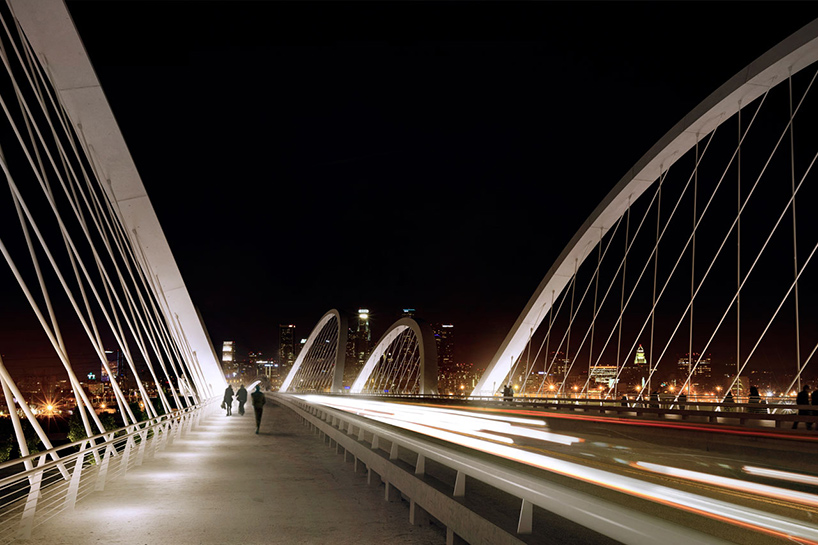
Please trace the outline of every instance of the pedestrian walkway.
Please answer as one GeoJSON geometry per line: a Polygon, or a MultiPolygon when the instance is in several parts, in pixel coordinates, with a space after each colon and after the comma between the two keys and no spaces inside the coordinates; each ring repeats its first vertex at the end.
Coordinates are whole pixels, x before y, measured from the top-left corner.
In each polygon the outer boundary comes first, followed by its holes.
{"type": "Polygon", "coordinates": [[[267,398],[260,434],[256,435],[253,408],[248,402],[246,415],[240,417],[235,406],[229,418],[214,403],[212,412],[202,418],[201,425],[143,464],[107,484],[104,491],[95,492],[78,503],[74,511],[65,511],[34,529],[31,539],[23,543],[134,545],[172,544],[177,545],[200,544],[383,544],[444,544],[446,531],[435,526],[415,527],[408,523],[408,508],[404,502],[384,502],[383,489],[366,485],[366,475],[353,473],[351,465],[324,444],[290,411],[267,398]]]}

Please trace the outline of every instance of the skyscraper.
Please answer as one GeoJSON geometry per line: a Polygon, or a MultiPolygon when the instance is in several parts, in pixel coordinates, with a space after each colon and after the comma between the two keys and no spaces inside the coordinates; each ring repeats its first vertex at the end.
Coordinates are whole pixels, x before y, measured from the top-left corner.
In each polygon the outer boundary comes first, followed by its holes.
{"type": "Polygon", "coordinates": [[[291,324],[280,324],[279,329],[279,362],[282,367],[287,370],[291,369],[296,357],[294,338],[295,325],[291,324]]]}
{"type": "Polygon", "coordinates": [[[358,310],[357,326],[354,337],[354,356],[357,365],[362,366],[364,365],[371,352],[372,344],[370,324],[369,313],[368,309],[362,308],[358,310]]]}
{"type": "Polygon", "coordinates": [[[234,376],[237,371],[235,348],[235,341],[224,341],[222,351],[222,365],[223,371],[226,377],[234,376]]]}
{"type": "Polygon", "coordinates": [[[435,339],[438,357],[438,365],[439,369],[449,369],[453,368],[455,363],[454,352],[454,326],[451,324],[434,324],[432,327],[435,339]]]}

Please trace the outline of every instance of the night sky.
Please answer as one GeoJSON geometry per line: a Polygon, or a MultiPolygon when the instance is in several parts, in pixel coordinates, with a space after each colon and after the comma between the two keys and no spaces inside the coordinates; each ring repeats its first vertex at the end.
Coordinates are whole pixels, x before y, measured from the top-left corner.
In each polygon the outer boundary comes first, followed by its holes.
{"type": "Polygon", "coordinates": [[[302,338],[328,309],[370,308],[376,338],[409,306],[429,321],[455,324],[458,361],[483,362],[490,359],[554,259],[606,193],[645,152],[690,109],[756,57],[818,15],[818,4],[805,2],[685,3],[501,2],[128,2],[68,1],[68,5],[152,201],[195,305],[200,309],[214,344],[233,339],[249,350],[274,352],[278,323],[295,323],[302,338]]]}

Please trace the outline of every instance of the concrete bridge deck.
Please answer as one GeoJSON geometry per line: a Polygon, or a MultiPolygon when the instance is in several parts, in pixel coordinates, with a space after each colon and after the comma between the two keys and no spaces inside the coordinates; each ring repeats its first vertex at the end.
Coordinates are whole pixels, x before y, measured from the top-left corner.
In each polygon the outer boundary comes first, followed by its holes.
{"type": "Polygon", "coordinates": [[[321,442],[291,411],[267,400],[260,434],[256,436],[252,407],[241,417],[234,408],[231,418],[217,407],[204,417],[199,426],[145,463],[108,483],[104,491],[94,492],[78,503],[74,511],[63,512],[37,527],[26,544],[176,544],[316,544],[438,544],[446,542],[445,529],[430,525],[421,527],[409,525],[407,505],[384,501],[383,489],[367,486],[366,475],[353,472],[331,448],[320,448],[321,442]]]}

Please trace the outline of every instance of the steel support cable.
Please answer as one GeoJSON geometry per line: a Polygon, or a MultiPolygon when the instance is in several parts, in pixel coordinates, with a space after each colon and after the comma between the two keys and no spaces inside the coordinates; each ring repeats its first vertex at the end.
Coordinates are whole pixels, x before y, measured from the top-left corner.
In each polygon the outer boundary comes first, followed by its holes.
{"type": "MultiPolygon", "coordinates": [[[[68,360],[67,350],[56,319],[48,292],[29,232],[23,215],[19,203],[12,193],[12,197],[18,217],[36,274],[43,297],[51,322],[51,330],[54,336],[59,351],[63,353],[68,360]]],[[[84,409],[80,411],[82,419],[83,425],[88,436],[94,435],[87,414],[84,409]]],[[[72,373],[68,373],[68,375],[72,390],[76,391],[82,387],[76,377],[72,373]]],[[[93,413],[94,410],[88,399],[80,396],[80,401],[84,402],[87,400],[89,404],[86,408],[93,413]]]]}
{"type": "MultiPolygon", "coordinates": [[[[603,300],[603,305],[607,298],[615,282],[620,270],[624,271],[626,260],[638,235],[646,221],[647,217],[647,214],[643,214],[642,219],[629,245],[628,242],[628,238],[626,235],[626,247],[625,252],[614,275],[603,300]]],[[[598,365],[601,358],[612,338],[618,325],[621,331],[622,318],[624,314],[624,310],[622,307],[622,302],[620,302],[620,311],[618,319],[613,325],[596,361],[595,366],[598,365]]],[[[627,308],[636,289],[650,262],[650,258],[654,255],[651,253],[646,260],[645,265],[628,299],[627,303],[625,303],[624,308],[627,308]]],[[[654,194],[646,210],[650,211],[660,194],[661,193],[657,190],[654,194]]],[[[616,227],[617,231],[621,220],[621,216],[616,227]]],[[[615,380],[618,380],[619,376],[619,369],[618,371],[615,380]]],[[[624,276],[623,278],[623,293],[624,291],[624,276]]],[[[662,180],[663,180],[666,173],[662,175],[662,180]]]]}
{"type": "MultiPolygon", "coordinates": [[[[572,284],[571,300],[569,314],[569,321],[566,333],[565,333],[563,338],[567,337],[567,342],[565,354],[567,360],[569,355],[570,347],[570,339],[571,327],[575,318],[574,309],[574,304],[576,280],[572,284]]],[[[560,388],[560,392],[564,392],[564,390],[570,370],[569,368],[565,368],[563,375],[563,380],[560,388]]],[[[577,275],[578,261],[579,260],[575,259],[573,275],[572,278],[575,280],[577,275]]],[[[562,340],[558,349],[562,347],[562,340]]],[[[563,365],[569,364],[566,360],[563,365]]]]}
{"type": "MultiPolygon", "coordinates": [[[[70,378],[74,373],[67,356],[61,348],[59,343],[47,322],[31,292],[3,242],[0,239],[0,250],[22,290],[59,358],[70,378]]],[[[9,181],[10,186],[14,187],[13,194],[16,188],[13,183],[5,161],[0,160],[0,166],[9,181]]],[[[92,406],[83,389],[79,389],[78,393],[81,397],[84,404],[92,406]]],[[[99,428],[104,432],[104,428],[94,412],[92,417],[99,428]]],[[[31,224],[41,243],[45,246],[35,224],[31,224]]],[[[63,276],[57,272],[58,277],[63,284],[64,289],[68,292],[63,276]]],[[[56,265],[46,248],[46,253],[52,265],[56,270],[56,265]]],[[[72,384],[79,381],[73,376],[72,384]]],[[[76,306],[76,302],[71,298],[72,304],[76,306]]],[[[29,222],[33,221],[29,215],[29,222]]],[[[24,203],[20,204],[25,207],[24,203]]]]}
{"type": "MultiPolygon", "coordinates": [[[[589,281],[577,307],[577,311],[569,324],[570,329],[592,285],[599,277],[601,264],[604,260],[612,244],[615,235],[621,223],[621,216],[615,224],[604,250],[601,254],[593,274],[589,281]]],[[[566,372],[566,376],[569,374],[575,362],[576,358],[579,354],[589,336],[591,326],[586,330],[581,342],[575,353],[575,357],[570,359],[569,348],[566,348],[566,355],[571,361],[569,368],[566,372]]],[[[594,309],[592,323],[594,322],[598,313],[598,309],[594,309]]],[[[601,247],[601,239],[597,246],[601,247]]]]}
{"type": "MultiPolygon", "coordinates": [[[[697,294],[703,283],[714,265],[716,260],[720,254],[737,223],[743,209],[747,204],[754,193],[773,157],[777,151],[782,141],[788,130],[789,121],[769,155],[761,171],[757,177],[746,198],[739,214],[732,223],[721,243],[704,276],[697,289],[697,294]]],[[[774,227],[755,259],[744,280],[731,301],[726,312],[731,308],[733,303],[736,299],[747,279],[757,263],[768,244],[771,238],[787,211],[785,207],[774,227]]],[[[703,356],[721,325],[727,313],[725,313],[722,317],[709,341],[697,360],[692,372],[695,372],[703,356]]],[[[703,218],[712,202],[713,197],[721,185],[731,164],[733,159],[731,158],[716,187],[702,215],[703,218]]],[[[799,109],[803,102],[813,83],[818,73],[816,72],[800,101],[798,107],[799,109]]],[[[796,193],[801,186],[809,170],[809,168],[796,189],[796,193]]],[[[673,335],[671,335],[671,340],[681,322],[681,320],[677,325],[673,335]]],[[[752,121],[745,134],[745,138],[752,125],[752,121]]],[[[686,381],[683,387],[688,386],[688,381],[686,381]]],[[[733,153],[733,157],[737,156],[737,151],[733,153]]],[[[789,207],[791,203],[789,201],[786,206],[789,207]]],[[[687,248],[687,244],[682,252],[687,248]]],[[[684,309],[686,314],[688,309],[684,309]]],[[[669,277],[673,274],[672,270],[669,277]]],[[[759,112],[757,108],[756,114],[759,112]]],[[[665,348],[665,352],[669,344],[665,348]]],[[[688,238],[688,243],[691,241],[688,238]]],[[[758,106],[760,110],[761,105],[758,106]]],[[[791,198],[793,200],[794,194],[791,198]]],[[[796,115],[798,110],[796,109],[796,115]]]]}
{"type": "MultiPolygon", "coordinates": [[[[597,307],[598,299],[598,292],[601,262],[602,254],[601,255],[602,239],[603,235],[601,227],[598,245],[598,256],[597,271],[594,292],[593,317],[591,322],[589,351],[588,368],[589,381],[592,373],[593,350],[594,332],[598,309],[597,307]]],[[[617,222],[617,227],[618,227],[621,216],[617,222]]],[[[611,242],[612,244],[614,236],[612,234],[611,242]]],[[[609,290],[613,285],[613,279],[612,281],[609,290]]],[[[594,369],[597,367],[594,364],[594,369]]],[[[599,308],[601,310],[601,304],[599,308]]]]}
{"type": "MultiPolygon", "coordinates": [[[[195,366],[194,355],[188,344],[186,339],[181,331],[181,325],[178,321],[178,316],[173,314],[166,299],[158,279],[154,280],[152,276],[137,232],[134,229],[134,239],[133,258],[139,265],[138,270],[142,271],[144,282],[148,283],[157,303],[161,306],[161,313],[165,320],[168,333],[174,337],[175,345],[179,351],[183,348],[188,352],[189,364],[195,366]],[[139,252],[135,252],[138,248],[139,252]],[[142,261],[139,261],[140,256],[142,261]]],[[[208,393],[208,398],[215,394],[209,384],[207,384],[202,371],[198,369],[202,390],[208,393]]],[[[117,218],[121,222],[118,211],[117,218]]],[[[111,206],[110,202],[106,202],[111,206]]]]}
{"type": "MultiPolygon", "coordinates": [[[[568,289],[564,289],[560,295],[560,303],[557,309],[556,316],[552,321],[546,336],[549,336],[554,324],[559,317],[560,313],[565,302],[568,298],[568,294],[575,279],[572,276],[569,282],[568,289]]],[[[554,355],[550,363],[546,367],[545,371],[546,377],[550,372],[555,362],[559,351],[559,347],[554,351],[554,355]]],[[[552,300],[554,295],[554,290],[552,290],[552,300]]],[[[548,350],[545,357],[547,362],[547,358],[548,350]]]]}
{"type": "MultiPolygon", "coordinates": [[[[751,120],[744,134],[746,138],[746,136],[749,132],[749,131],[757,117],[768,95],[769,89],[762,97],[762,99],[755,111],[751,120]]],[[[628,357],[632,353],[637,344],[639,335],[641,335],[647,325],[650,318],[645,320],[642,327],[636,336],[635,340],[628,354],[628,357]]],[[[667,221],[661,237],[660,235],[659,240],[660,242],[665,233],[672,218],[675,214],[677,208],[674,208],[674,209],[667,221]]],[[[637,281],[637,283],[631,293],[631,297],[635,292],[636,288],[640,282],[643,275],[646,269],[648,261],[646,261],[646,265],[643,269],[642,273],[637,281]]],[[[637,396],[637,400],[642,398],[642,392],[637,396]]],[[[655,309],[655,304],[651,310],[651,316],[655,309]]],[[[683,192],[682,197],[687,190],[687,185],[683,192]]],[[[654,248],[654,251],[658,251],[658,248],[654,248]]],[[[677,207],[679,202],[681,202],[677,200],[677,207]]],[[[660,189],[661,187],[661,179],[660,181],[660,189]]],[[[650,255],[653,256],[653,251],[650,255]]],[[[626,309],[628,305],[626,302],[626,309]]],[[[688,179],[688,184],[690,181],[688,179]]]]}
{"type": "MultiPolygon", "coordinates": [[[[29,456],[29,452],[26,439],[14,401],[14,397],[11,390],[5,380],[0,376],[0,385],[2,385],[3,394],[8,410],[15,436],[20,452],[20,457],[25,458],[29,456]]],[[[26,459],[24,465],[25,469],[29,470],[33,469],[33,465],[30,460],[26,459]]],[[[5,368],[1,354],[0,356],[0,367],[5,368]]],[[[21,399],[21,403],[25,401],[21,399]]]]}
{"type": "Polygon", "coordinates": [[[699,151],[699,134],[696,135],[695,154],[696,158],[694,172],[693,209],[692,239],[691,248],[691,271],[689,315],[689,338],[688,363],[687,367],[688,377],[686,382],[690,382],[690,375],[692,371],[693,342],[694,299],[696,291],[694,290],[695,284],[695,265],[696,243],[696,233],[698,224],[697,218],[698,181],[699,167],[698,157],[699,151]]]}
{"type": "MultiPolygon", "coordinates": [[[[620,267],[613,276],[607,288],[601,303],[597,306],[596,301],[597,295],[595,292],[595,306],[591,322],[576,352],[576,356],[578,356],[590,334],[592,336],[593,327],[600,312],[608,297],[618,275],[622,263],[620,260],[620,267]]],[[[597,285],[599,276],[601,264],[605,259],[609,250],[612,246],[613,240],[621,224],[621,215],[611,232],[610,237],[604,251],[598,257],[598,262],[595,274],[597,285]]],[[[591,368],[590,364],[593,355],[591,350],[589,357],[589,377],[580,393],[584,392],[589,384],[591,368]]],[[[602,354],[607,347],[608,342],[606,342],[593,368],[595,369],[600,359],[602,354]]],[[[601,238],[598,245],[601,252],[601,238]]],[[[572,366],[575,358],[572,358],[572,366]]],[[[595,290],[598,291],[598,284],[595,290]]]]}
{"type": "Polygon", "coordinates": [[[408,338],[408,329],[404,329],[400,334],[389,346],[393,349],[389,352],[391,356],[384,367],[380,370],[379,374],[378,391],[383,391],[391,388],[394,384],[394,377],[396,370],[400,367],[402,354],[408,338]]]}
{"type": "MultiPolygon", "coordinates": [[[[27,226],[18,202],[12,194],[12,200],[14,204],[32,262],[51,324],[51,327],[60,349],[67,355],[66,348],[59,327],[42,273],[27,226]]],[[[81,413],[83,425],[88,436],[93,435],[87,413],[83,410],[81,413]]],[[[73,391],[81,387],[72,374],[68,373],[69,379],[73,391]]],[[[5,163],[5,157],[0,148],[0,157],[5,163]]],[[[93,406],[88,406],[89,411],[93,411],[93,406]]]]}
{"type": "MultiPolygon", "coordinates": [[[[148,355],[148,347],[143,337],[143,331],[155,353],[157,357],[156,361],[159,365],[167,380],[168,386],[177,408],[181,408],[180,402],[175,388],[165,366],[161,356],[156,347],[150,331],[145,328],[142,318],[134,307],[134,303],[130,296],[126,297],[127,309],[130,314],[131,319],[135,324],[137,320],[141,323],[142,328],[134,328],[136,346],[143,346],[144,350],[143,355],[145,358],[147,366],[151,373],[157,385],[157,392],[162,391],[152,362],[148,355]]],[[[171,412],[171,406],[166,407],[167,412],[171,412]]],[[[106,294],[109,288],[106,285],[106,294]]],[[[126,295],[129,291],[124,289],[126,295]]],[[[123,316],[126,312],[123,308],[123,316]]],[[[166,397],[163,392],[162,396],[166,397]]]]}
{"type": "Polygon", "coordinates": [[[388,390],[391,392],[395,390],[398,383],[402,368],[405,362],[405,351],[409,341],[410,334],[408,329],[402,332],[395,347],[389,368],[385,370],[382,390],[388,390]]]}
{"type": "MultiPolygon", "coordinates": [[[[420,385],[421,373],[421,367],[424,363],[421,358],[420,353],[420,344],[416,343],[413,348],[413,352],[411,358],[412,366],[410,369],[414,369],[414,375],[415,379],[413,384],[406,389],[410,393],[420,393],[421,391],[420,385]]],[[[406,381],[408,386],[411,377],[406,381]]]]}
{"type": "MultiPolygon", "coordinates": [[[[91,280],[88,272],[83,263],[78,251],[63,222],[53,199],[48,193],[43,181],[33,162],[32,158],[12,117],[4,100],[0,97],[0,104],[10,123],[15,134],[23,149],[31,167],[40,185],[43,190],[47,200],[55,215],[61,231],[63,232],[71,247],[71,251],[75,254],[88,283],[97,300],[103,313],[109,321],[109,325],[113,331],[113,327],[110,323],[110,319],[98,293],[91,280]]],[[[32,217],[25,203],[15,185],[13,191],[16,193],[30,222],[37,233],[44,250],[47,246],[37,230],[32,217]]],[[[54,163],[53,158],[46,146],[45,150],[47,155],[60,183],[65,191],[65,185],[54,163]]],[[[16,92],[20,92],[12,73],[4,52],[1,56],[4,64],[12,79],[12,84],[14,85],[16,92]]],[[[89,241],[91,250],[99,267],[99,257],[96,252],[87,231],[82,229],[89,241]]],[[[43,138],[35,122],[34,127],[41,142],[45,145],[43,138]]],[[[26,111],[31,115],[27,105],[24,102],[26,111]]],[[[119,346],[124,348],[123,342],[118,342],[119,346]]],[[[107,278],[107,273],[103,274],[110,284],[110,279],[107,278]]],[[[57,274],[64,283],[61,273],[57,274]]],[[[56,264],[52,261],[52,267],[56,268],[56,264]]],[[[8,171],[9,181],[13,184],[8,171]]],[[[46,251],[50,258],[50,252],[46,251]]],[[[65,284],[63,288],[67,289],[65,284]]],[[[72,302],[75,306],[76,313],[76,305],[72,302]]]]}
{"type": "MultiPolygon", "coordinates": [[[[740,372],[744,370],[758,347],[792,291],[793,291],[795,285],[818,249],[818,241],[816,243],[790,286],[764,330],[741,366],[740,372]]],[[[734,386],[739,376],[736,376],[731,383],[728,391],[734,386]]],[[[810,166],[810,168],[815,161],[814,158],[810,166]]],[[[803,369],[799,370],[800,373],[803,369]]]]}
{"type": "Polygon", "coordinates": [[[737,157],[737,201],[736,224],[737,239],[736,278],[736,360],[737,372],[740,365],[741,337],[740,287],[741,285],[741,212],[742,208],[741,185],[741,147],[743,139],[742,134],[741,115],[742,111],[741,102],[740,100],[737,115],[738,132],[737,133],[738,138],[737,157]]]}
{"type": "MultiPolygon", "coordinates": [[[[62,352],[67,359],[65,347],[47,290],[31,239],[20,210],[20,206],[12,190],[12,197],[29,251],[51,322],[51,329],[56,342],[55,349],[62,352]]],[[[24,100],[10,70],[9,70],[18,103],[21,107],[22,116],[30,135],[31,130],[26,112],[23,106],[24,100]]],[[[80,389],[79,380],[74,376],[73,371],[68,371],[69,379],[74,390],[80,389]]],[[[86,428],[86,434],[92,435],[87,416],[83,410],[83,424],[86,428]]],[[[28,149],[18,132],[18,142],[28,154],[28,149]]],[[[0,46],[0,56],[8,66],[8,62],[4,50],[0,46]]],[[[34,145],[35,152],[37,152],[38,164],[42,165],[36,145],[34,145]]],[[[88,403],[88,407],[93,413],[93,408],[89,400],[81,398],[88,403]]],[[[5,165],[5,158],[0,149],[0,159],[5,165]]],[[[31,162],[32,169],[38,172],[36,166],[31,162]]],[[[11,185],[11,177],[9,172],[8,178],[11,185]]],[[[96,425],[101,426],[97,418],[96,425]]],[[[46,328],[44,320],[41,324],[46,328]]],[[[72,367],[69,361],[68,368],[72,367]]]]}
{"type": "MultiPolygon", "coordinates": [[[[553,310],[555,294],[555,290],[552,289],[551,298],[548,314],[549,320],[544,341],[545,349],[545,354],[543,360],[543,378],[537,390],[536,395],[540,395],[547,380],[548,374],[546,368],[547,368],[548,356],[550,345],[550,335],[553,324],[553,310]]],[[[542,342],[535,358],[536,361],[543,346],[542,342]]]]}
{"type": "Polygon", "coordinates": [[[419,392],[419,383],[421,375],[421,361],[419,351],[420,344],[416,337],[415,342],[410,345],[412,350],[410,355],[407,350],[407,356],[401,381],[403,390],[407,393],[414,393],[419,392]],[[414,382],[412,379],[414,376],[414,382]]]}
{"type": "MultiPolygon", "coordinates": [[[[687,192],[693,177],[692,173],[664,225],[660,231],[661,219],[661,190],[663,185],[664,177],[660,179],[657,191],[659,201],[657,205],[657,213],[656,236],[654,246],[625,305],[626,309],[633,295],[638,287],[652,258],[654,267],[652,304],[651,309],[641,328],[637,334],[629,352],[628,357],[632,353],[638,343],[638,339],[650,322],[651,333],[649,355],[650,377],[655,371],[656,366],[653,362],[653,352],[655,321],[655,309],[666,289],[670,279],[678,266],[690,240],[689,236],[687,243],[677,259],[673,268],[657,297],[656,288],[658,277],[658,247],[667,231],[673,218],[678,210],[681,202],[687,192]]],[[[715,129],[711,133],[706,147],[697,164],[701,161],[715,135],[715,129]]],[[[642,390],[637,398],[642,398],[642,390]]],[[[618,372],[621,374],[622,369],[618,372]]]]}
{"type": "Polygon", "coordinates": [[[378,371],[378,375],[379,379],[377,383],[377,390],[381,392],[390,386],[390,381],[393,375],[394,371],[399,365],[399,359],[402,352],[407,341],[410,329],[406,328],[401,331],[393,341],[389,343],[386,352],[389,356],[388,357],[378,371]]]}
{"type": "Polygon", "coordinates": [[[301,383],[306,383],[306,388],[310,388],[316,390],[320,390],[321,380],[321,375],[325,369],[324,365],[325,363],[329,332],[326,323],[319,332],[305,359],[308,364],[305,369],[304,363],[301,368],[304,372],[301,378],[301,383]]]}
{"type": "MultiPolygon", "coordinates": [[[[793,237],[793,253],[794,275],[798,274],[797,231],[795,192],[795,181],[796,177],[795,172],[794,151],[794,128],[792,86],[792,73],[790,67],[790,73],[788,77],[788,99],[790,122],[789,126],[790,144],[790,163],[792,194],[792,215],[793,237]]],[[[796,362],[798,371],[799,383],[800,390],[800,379],[802,368],[801,364],[800,335],[799,286],[796,278],[794,289],[795,323],[796,349],[796,362]]]]}
{"type": "MultiPolygon", "coordinates": [[[[818,157],[818,153],[817,152],[797,186],[794,194],[790,198],[772,229],[748,270],[739,289],[733,297],[718,323],[705,348],[705,352],[715,337],[723,322],[732,307],[745,283],[746,283],[769,243],[786,214],[791,204],[791,201],[800,189],[818,157]]],[[[763,170],[747,197],[742,208],[742,210],[749,200],[757,184],[764,172],[763,170]]],[[[719,249],[719,254],[732,230],[736,223],[735,219],[719,249]]],[[[766,328],[764,333],[762,334],[753,350],[755,350],[766,332],[766,328]]],[[[752,353],[745,359],[745,363],[738,371],[742,371],[752,353]]],[[[793,288],[795,280],[786,294],[788,295],[793,288]]],[[[698,366],[702,358],[701,354],[697,361],[696,366],[698,366]]],[[[765,165],[765,169],[769,162],[772,156],[772,154],[765,165]]],[[[772,153],[774,154],[778,147],[778,143],[772,153]]],[[[804,269],[802,266],[801,273],[804,269]]],[[[800,277],[800,271],[798,275],[800,277]]],[[[781,140],[779,140],[780,145],[781,140]]],[[[783,300],[781,304],[783,305],[783,300]]]]}
{"type": "MultiPolygon", "coordinates": [[[[151,318],[151,313],[146,304],[140,288],[131,268],[129,259],[106,217],[105,221],[130,278],[132,288],[128,285],[116,264],[117,275],[124,293],[127,295],[128,305],[133,319],[138,321],[146,333],[159,363],[168,380],[169,386],[178,406],[179,400],[177,395],[173,388],[171,380],[164,363],[164,357],[172,358],[171,353],[159,335],[156,322],[151,318]],[[131,289],[136,290],[142,311],[141,315],[131,293],[131,289]],[[161,341],[164,354],[159,347],[161,341]]],[[[107,235],[102,228],[100,217],[105,218],[104,213],[96,199],[96,195],[92,193],[92,203],[83,195],[87,207],[92,210],[92,214],[95,218],[95,223],[102,237],[110,256],[114,260],[114,254],[107,235]]],[[[175,367],[171,367],[178,382],[180,378],[175,367]]],[[[87,176],[85,176],[86,184],[88,183],[87,176]]],[[[188,401],[185,397],[185,406],[188,401]]]]}
{"type": "Polygon", "coordinates": [[[320,382],[320,387],[327,390],[331,389],[333,378],[333,372],[335,367],[338,345],[337,325],[333,325],[333,320],[329,320],[325,327],[327,333],[325,339],[324,348],[322,352],[322,360],[320,382]]]}
{"type": "MultiPolygon", "coordinates": [[[[629,231],[631,208],[631,197],[629,196],[626,214],[625,249],[622,266],[620,305],[620,311],[618,321],[617,356],[616,359],[616,370],[614,382],[614,398],[618,397],[619,370],[620,366],[622,330],[623,324],[622,316],[624,309],[624,302],[625,294],[627,257],[630,243],[629,231]]],[[[605,346],[600,354],[604,352],[605,348],[607,347],[608,341],[606,341],[605,346]]]]}
{"type": "MultiPolygon", "coordinates": [[[[60,175],[59,170],[54,162],[53,158],[48,150],[44,139],[36,123],[32,117],[32,122],[47,155],[61,185],[68,199],[71,204],[75,214],[83,229],[97,261],[97,265],[100,272],[101,276],[105,275],[104,268],[100,262],[99,257],[96,253],[84,219],[78,208],[78,202],[77,204],[73,185],[71,185],[71,192],[68,191],[63,179],[60,175]],[[74,199],[72,200],[71,194],[74,194],[74,199]]],[[[56,132],[47,108],[44,103],[41,96],[37,92],[37,87],[33,82],[30,74],[26,72],[27,78],[39,101],[40,106],[51,130],[52,136],[60,154],[60,157],[65,167],[67,167],[67,173],[71,179],[76,180],[78,179],[73,169],[70,165],[70,162],[66,163],[65,159],[67,155],[59,137],[56,132]]],[[[95,217],[95,223],[99,232],[103,237],[103,242],[105,242],[113,264],[117,268],[117,272],[120,277],[120,281],[122,282],[121,275],[119,272],[115,257],[107,243],[107,237],[104,233],[95,217]]],[[[72,143],[72,147],[79,164],[83,165],[75,147],[73,147],[73,140],[62,118],[58,116],[62,124],[63,128],[68,138],[72,143]]],[[[19,89],[14,80],[13,74],[11,74],[10,66],[7,59],[4,54],[4,63],[12,78],[14,85],[19,97],[19,89]]],[[[49,94],[52,105],[58,113],[61,109],[53,102],[53,97],[49,94]]],[[[53,209],[53,198],[44,186],[43,190],[47,193],[47,197],[52,204],[53,209]]],[[[136,379],[139,380],[138,375],[131,361],[129,361],[136,379]]],[[[14,48],[20,63],[23,64],[23,63],[15,44],[14,48]]],[[[31,113],[27,104],[23,101],[25,107],[24,109],[31,117],[31,113]]],[[[87,208],[91,210],[90,205],[82,192],[81,193],[86,203],[87,208]]],[[[123,282],[123,289],[126,294],[130,295],[126,287],[125,289],[123,282]]],[[[149,360],[144,348],[142,350],[144,356],[149,360]]],[[[3,19],[3,25],[8,35],[8,30],[3,19]]],[[[63,229],[63,234],[64,238],[67,237],[66,231],[63,229]]],[[[131,412],[126,402],[125,406],[127,411],[131,412]]],[[[146,406],[150,406],[146,398],[145,402],[146,406]]],[[[39,180],[42,187],[44,184],[43,180],[39,180]]],[[[107,279],[110,284],[110,280],[106,276],[103,282],[107,279]]],[[[81,286],[82,282],[78,278],[78,282],[81,286]]],[[[23,43],[26,44],[25,40],[21,38],[23,43]]],[[[59,215],[58,213],[55,209],[55,214],[59,215]]],[[[49,87],[45,86],[46,90],[49,87]]],[[[39,153],[38,155],[38,162],[39,160],[39,153]]],[[[72,258],[72,265],[73,263],[73,256],[72,258]]],[[[29,161],[31,162],[30,156],[29,161]]],[[[84,169],[83,172],[85,174],[84,169]]]]}
{"type": "Polygon", "coordinates": [[[377,378],[373,384],[374,390],[380,393],[388,385],[387,380],[391,370],[396,365],[396,355],[405,341],[406,337],[406,330],[404,329],[397,334],[397,336],[388,343],[384,351],[384,360],[375,368],[373,375],[377,378]]]}

